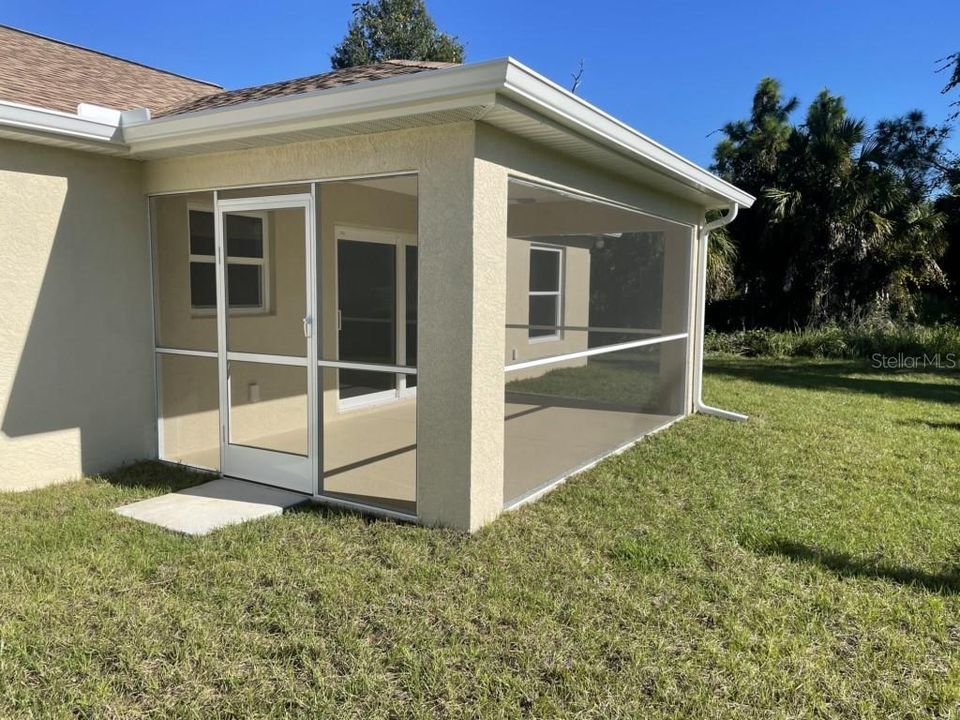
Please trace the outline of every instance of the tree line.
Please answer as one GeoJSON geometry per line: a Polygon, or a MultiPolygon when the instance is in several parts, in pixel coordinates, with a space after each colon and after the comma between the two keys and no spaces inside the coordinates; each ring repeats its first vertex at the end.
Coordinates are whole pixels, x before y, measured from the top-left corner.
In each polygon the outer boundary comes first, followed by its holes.
{"type": "MultiPolygon", "coordinates": [[[[756,87],[749,117],[725,124],[714,154],[714,172],[757,197],[756,205],[718,236],[710,266],[710,324],[719,328],[763,327],[788,328],[879,319],[887,321],[956,322],[960,305],[960,159],[945,146],[952,129],[949,123],[960,116],[960,100],[951,104],[956,110],[944,125],[930,124],[919,109],[869,125],[849,112],[842,97],[823,89],[798,119],[799,99],[786,96],[778,80],[766,77],[756,87]]],[[[941,68],[950,72],[944,93],[960,87],[960,56],[960,52],[945,59],[941,68]]]]}
{"type": "MultiPolygon", "coordinates": [[[[769,327],[779,329],[878,319],[886,321],[955,322],[960,318],[960,159],[946,149],[952,122],[960,121],[960,99],[951,103],[954,112],[945,125],[930,124],[918,109],[869,125],[849,112],[842,97],[825,90],[817,95],[799,118],[800,100],[785,95],[779,81],[768,76],[757,85],[748,117],[723,125],[711,170],[757,197],[754,207],[723,231],[714,234],[709,261],[709,323],[719,329],[769,327]]],[[[462,40],[439,30],[421,0],[365,0],[355,3],[347,33],[331,54],[331,66],[341,68],[393,59],[462,62],[466,53],[462,40]]],[[[960,90],[960,51],[942,60],[938,70],[946,74],[944,93],[960,90]]]]}

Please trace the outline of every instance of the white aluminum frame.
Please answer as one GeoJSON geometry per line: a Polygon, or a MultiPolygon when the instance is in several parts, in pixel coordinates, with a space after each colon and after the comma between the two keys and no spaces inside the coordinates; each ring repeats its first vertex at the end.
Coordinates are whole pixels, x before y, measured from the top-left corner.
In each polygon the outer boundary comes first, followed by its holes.
{"type": "MultiPolygon", "coordinates": [[[[324,178],[206,188],[194,192],[210,192],[214,199],[213,207],[239,205],[251,202],[268,201],[274,210],[287,207],[286,198],[309,198],[311,206],[307,213],[307,230],[311,235],[307,264],[310,274],[308,291],[314,293],[310,305],[311,334],[316,338],[309,345],[317,372],[307,371],[314,384],[313,411],[307,421],[314,421],[316,430],[308,430],[310,440],[316,443],[312,451],[312,486],[309,492],[315,502],[416,523],[418,516],[366,504],[323,495],[322,461],[324,437],[321,429],[323,422],[323,407],[319,400],[319,368],[327,367],[396,373],[403,377],[418,374],[415,367],[323,360],[319,359],[323,342],[322,329],[316,319],[321,318],[320,255],[318,244],[319,210],[317,191],[325,184],[383,178],[418,177],[418,170],[399,170],[391,172],[357,174],[324,178]],[[260,197],[220,199],[219,192],[257,188],[278,188],[309,184],[310,192],[260,197]]],[[[224,300],[218,284],[218,346],[225,352],[164,347],[156,344],[157,304],[155,294],[157,286],[156,230],[150,200],[159,197],[184,195],[184,191],[149,193],[147,205],[148,240],[150,244],[152,299],[154,326],[157,438],[158,456],[163,463],[164,449],[162,399],[162,382],[158,366],[160,356],[165,354],[213,358],[218,360],[218,374],[220,426],[220,470],[219,475],[230,474],[224,467],[226,405],[229,401],[223,385],[228,384],[225,368],[226,343],[219,326],[226,321],[226,314],[219,311],[220,305],[224,300]]],[[[229,353],[232,358],[242,361],[265,361],[269,364],[290,365],[311,364],[311,359],[244,353],[229,353]]],[[[222,261],[222,236],[218,243],[217,263],[222,261]]],[[[222,223],[215,217],[215,233],[222,235],[222,223]]],[[[418,244],[416,234],[393,233],[412,236],[414,244],[418,244]]],[[[248,457],[253,466],[257,466],[257,457],[248,457]]],[[[405,304],[402,322],[405,331],[405,304]]],[[[204,472],[213,469],[197,467],[204,472]]],[[[220,270],[216,275],[220,284],[220,270]]],[[[260,468],[268,472],[272,468],[260,468]]]]}
{"type": "Polygon", "coordinates": [[[560,363],[576,359],[595,356],[641,347],[655,345],[688,338],[687,332],[609,345],[558,355],[524,361],[505,366],[505,372],[509,372],[536,367],[560,363]]]}
{"type": "Polygon", "coordinates": [[[292,194],[220,200],[219,191],[214,191],[217,276],[217,322],[218,326],[221,440],[220,448],[222,474],[263,482],[268,478],[271,485],[313,495],[317,494],[319,458],[317,392],[315,323],[316,311],[316,221],[314,193],[292,194]],[[307,353],[302,357],[230,351],[229,347],[226,275],[227,264],[224,231],[225,215],[233,212],[268,211],[282,209],[301,209],[304,213],[305,229],[303,241],[305,245],[304,345],[307,353]],[[261,363],[269,365],[296,366],[305,368],[307,405],[307,456],[231,443],[230,427],[231,397],[229,366],[231,361],[261,363]]]}

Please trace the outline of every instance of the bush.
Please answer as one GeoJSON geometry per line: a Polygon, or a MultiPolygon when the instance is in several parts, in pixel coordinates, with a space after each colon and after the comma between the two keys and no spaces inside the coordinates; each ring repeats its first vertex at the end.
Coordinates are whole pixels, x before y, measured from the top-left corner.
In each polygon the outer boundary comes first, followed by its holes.
{"type": "Polygon", "coordinates": [[[852,356],[850,339],[848,332],[836,325],[831,325],[820,328],[803,330],[796,333],[798,340],[795,355],[804,357],[823,358],[847,358],[852,356]]]}
{"type": "Polygon", "coordinates": [[[878,325],[863,324],[846,326],[834,325],[788,331],[759,329],[724,332],[708,331],[705,338],[705,348],[708,353],[722,353],[753,357],[804,357],[842,359],[861,358],[868,359],[875,355],[919,357],[924,355],[945,357],[951,354],[960,361],[960,327],[952,325],[922,326],[918,325],[878,325]]]}

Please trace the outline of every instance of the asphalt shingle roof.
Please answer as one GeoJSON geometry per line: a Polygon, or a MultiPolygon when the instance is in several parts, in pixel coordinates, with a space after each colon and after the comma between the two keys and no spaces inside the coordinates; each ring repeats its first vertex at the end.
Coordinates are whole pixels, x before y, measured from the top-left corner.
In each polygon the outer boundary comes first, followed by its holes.
{"type": "Polygon", "coordinates": [[[90,103],[122,110],[145,107],[153,112],[221,89],[219,85],[189,78],[0,24],[0,100],[74,113],[79,103],[90,103]]]}
{"type": "Polygon", "coordinates": [[[252,101],[257,101],[367,82],[408,75],[426,71],[456,66],[456,63],[446,63],[404,60],[390,60],[380,63],[335,70],[329,72],[247,88],[213,93],[181,102],[154,113],[154,116],[174,115],[230,106],[252,101]]]}

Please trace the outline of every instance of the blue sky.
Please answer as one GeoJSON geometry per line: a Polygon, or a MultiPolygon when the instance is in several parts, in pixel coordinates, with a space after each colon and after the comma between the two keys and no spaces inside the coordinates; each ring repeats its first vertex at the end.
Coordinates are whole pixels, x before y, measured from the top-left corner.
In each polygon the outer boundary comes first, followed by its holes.
{"type": "MultiPolygon", "coordinates": [[[[717,136],[707,136],[726,121],[745,116],[758,79],[772,74],[805,104],[824,86],[845,97],[852,112],[871,121],[920,107],[935,122],[947,116],[948,99],[939,93],[945,78],[934,73],[937,59],[960,49],[960,3],[955,0],[789,0],[785,2],[644,1],[500,0],[428,0],[428,6],[442,29],[460,36],[467,44],[468,60],[475,61],[511,55],[565,86],[582,57],[586,66],[579,94],[638,129],[701,164],[709,164],[717,136]]],[[[215,2],[167,0],[137,6],[128,2],[3,0],[0,22],[235,88],[328,70],[329,52],[344,34],[351,13],[351,0],[315,0],[311,2],[215,2]]],[[[954,137],[950,145],[960,152],[960,138],[954,137]]]]}

